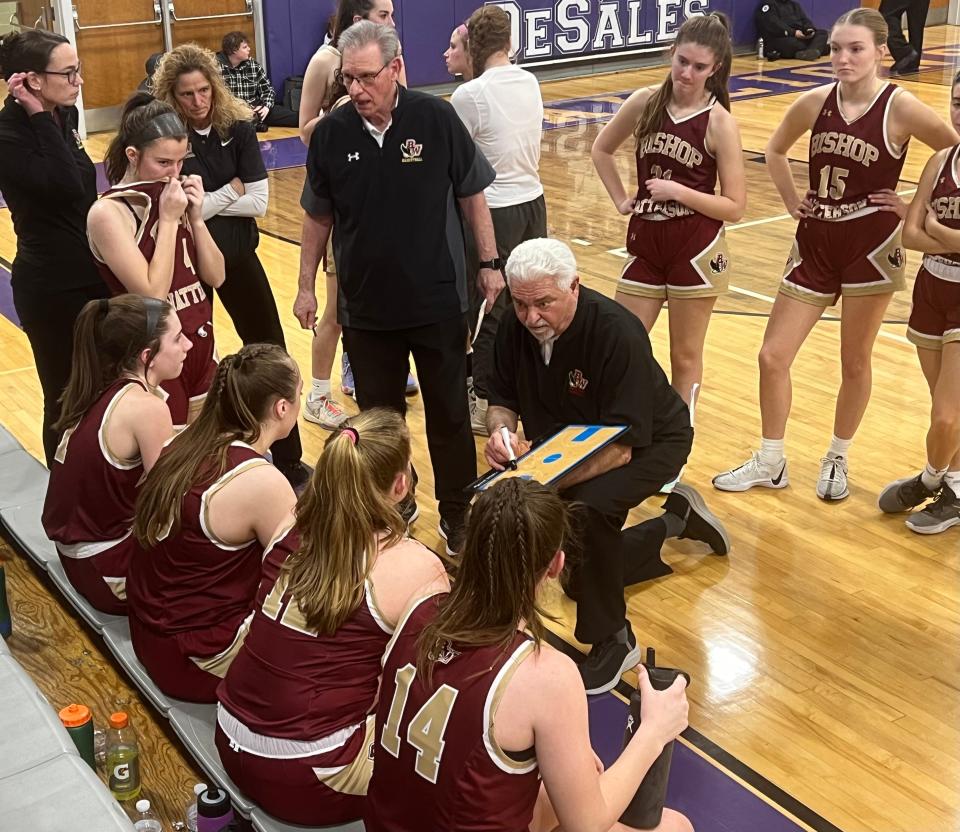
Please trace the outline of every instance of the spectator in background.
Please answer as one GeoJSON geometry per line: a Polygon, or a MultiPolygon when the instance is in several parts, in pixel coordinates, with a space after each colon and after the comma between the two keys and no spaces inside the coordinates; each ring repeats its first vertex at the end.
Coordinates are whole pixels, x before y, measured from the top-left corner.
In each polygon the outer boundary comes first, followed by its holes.
{"type": "Polygon", "coordinates": [[[443,55],[448,73],[453,76],[461,76],[464,81],[472,80],[474,76],[469,50],[469,40],[467,24],[459,24],[451,34],[449,46],[443,55]]]}
{"type": "Polygon", "coordinates": [[[780,57],[810,61],[829,54],[828,36],[825,30],[816,28],[813,23],[797,0],[763,0],[754,15],[759,37],[763,38],[765,55],[769,58],[780,57]]]}
{"type": "Polygon", "coordinates": [[[243,32],[235,31],[225,35],[222,41],[222,50],[217,57],[224,80],[232,93],[251,107],[257,120],[264,128],[274,126],[297,127],[298,123],[297,113],[280,104],[275,103],[276,94],[262,66],[251,57],[251,49],[248,38],[243,32]]]}
{"type": "Polygon", "coordinates": [[[889,30],[887,45],[894,60],[890,75],[899,75],[912,73],[918,70],[923,47],[924,28],[931,0],[881,0],[878,11],[883,15],[889,30]],[[902,27],[902,17],[905,12],[907,16],[909,39],[905,37],[902,27]]]}
{"type": "Polygon", "coordinates": [[[137,87],[137,91],[153,92],[151,84],[154,73],[158,64],[164,53],[158,52],[150,55],[145,63],[146,76],[137,87]]]}
{"type": "Polygon", "coordinates": [[[53,426],[61,414],[58,400],[67,384],[72,368],[73,347],[72,332],[76,318],[88,300],[109,296],[86,242],[86,213],[97,197],[95,169],[80,140],[76,103],[82,83],[80,62],[75,48],[62,35],[31,29],[3,36],[0,46],[0,65],[9,93],[0,112],[0,189],[10,210],[17,239],[17,252],[11,269],[13,301],[22,327],[29,340],[43,394],[43,447],[48,468],[52,463],[59,438],[53,426]]]}

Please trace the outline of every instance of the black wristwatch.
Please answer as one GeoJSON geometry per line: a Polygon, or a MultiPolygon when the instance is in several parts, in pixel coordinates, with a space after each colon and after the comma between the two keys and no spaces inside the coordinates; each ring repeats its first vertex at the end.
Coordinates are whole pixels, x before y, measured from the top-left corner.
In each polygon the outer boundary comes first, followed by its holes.
{"type": "Polygon", "coordinates": [[[498,271],[503,271],[503,262],[500,257],[495,257],[493,260],[481,261],[478,264],[479,268],[484,269],[488,269],[498,271]]]}

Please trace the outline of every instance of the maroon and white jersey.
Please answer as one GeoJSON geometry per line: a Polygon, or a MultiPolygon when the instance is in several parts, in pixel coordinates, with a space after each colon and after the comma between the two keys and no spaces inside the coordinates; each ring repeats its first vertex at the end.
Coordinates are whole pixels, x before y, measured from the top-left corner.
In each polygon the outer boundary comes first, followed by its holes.
{"type": "Polygon", "coordinates": [[[714,98],[702,109],[681,118],[672,117],[668,107],[664,112],[659,131],[645,137],[637,144],[636,155],[638,190],[634,210],[635,214],[655,219],[693,215],[695,211],[677,201],[657,202],[652,199],[646,185],[647,180],[652,178],[672,180],[697,191],[711,194],[715,192],[717,177],[716,160],[706,145],[706,135],[711,113],[717,102],[714,98]]]}
{"type": "MultiPolygon", "coordinates": [[[[195,333],[212,322],[212,304],[205,286],[198,276],[196,264],[198,260],[192,230],[185,214],[178,224],[172,284],[166,299],[176,311],[185,332],[195,333]]],[[[136,242],[146,261],[151,263],[156,247],[160,213],[160,196],[166,184],[165,180],[116,185],[102,194],[101,199],[119,200],[129,209],[136,222],[136,242]]],[[[115,295],[128,291],[102,260],[95,248],[91,247],[103,280],[115,295]]]]}
{"type": "MultiPolygon", "coordinates": [[[[960,179],[957,168],[960,145],[956,145],[948,151],[938,172],[930,198],[930,204],[942,224],[952,229],[960,229],[960,179]]],[[[953,282],[960,282],[960,253],[946,253],[942,254],[924,254],[923,265],[934,276],[953,282]]]]}
{"type": "Polygon", "coordinates": [[[888,134],[889,115],[893,100],[901,88],[889,83],[879,91],[870,106],[856,119],[849,121],[841,113],[839,83],[835,83],[829,92],[811,131],[809,158],[809,189],[815,193],[813,218],[830,221],[843,220],[873,212],[878,209],[869,203],[868,195],[882,189],[896,189],[904,162],[909,141],[899,148],[893,146],[888,134]]]}
{"type": "Polygon", "coordinates": [[[133,387],[147,389],[143,382],[123,377],[110,385],[74,426],[64,432],[54,457],[41,521],[48,537],[70,556],[78,557],[92,556],[113,546],[129,534],[133,521],[137,487],[144,473],[141,458],[123,459],[111,450],[106,435],[109,420],[121,398],[133,387]]]}
{"type": "Polygon", "coordinates": [[[288,557],[298,550],[301,537],[294,526],[272,545],[265,558],[252,625],[217,694],[222,705],[220,723],[229,737],[247,750],[269,756],[281,750],[274,744],[259,742],[263,737],[296,740],[284,749],[284,756],[310,756],[328,749],[314,749],[309,742],[360,729],[373,707],[379,683],[381,663],[392,630],[377,609],[371,583],[367,581],[363,603],[330,635],[321,635],[309,628],[299,606],[287,590],[288,575],[280,570],[288,557]]]}
{"type": "Polygon", "coordinates": [[[447,644],[434,664],[430,688],[416,671],[418,635],[436,614],[439,595],[420,602],[401,624],[385,658],[376,718],[374,773],[369,787],[364,820],[367,832],[527,832],[539,790],[539,774],[533,748],[521,761],[501,750],[493,734],[496,709],[516,667],[533,652],[534,643],[519,632],[506,650],[498,647],[471,647],[461,652],[447,644]]]}
{"type": "Polygon", "coordinates": [[[199,657],[215,656],[232,643],[242,622],[251,615],[261,572],[263,548],[256,538],[238,545],[226,543],[216,536],[209,524],[209,502],[215,494],[235,477],[256,466],[270,464],[246,443],[233,442],[227,451],[227,465],[224,474],[214,481],[194,485],[183,498],[178,533],[164,537],[154,548],[135,551],[131,559],[126,589],[131,612],[145,626],[158,635],[177,636],[182,649],[189,655],[199,657]]]}

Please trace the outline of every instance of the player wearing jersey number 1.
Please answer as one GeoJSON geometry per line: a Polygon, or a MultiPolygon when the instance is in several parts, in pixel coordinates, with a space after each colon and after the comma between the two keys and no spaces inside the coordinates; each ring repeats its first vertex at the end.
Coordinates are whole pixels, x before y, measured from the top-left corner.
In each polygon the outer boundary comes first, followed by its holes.
{"type": "Polygon", "coordinates": [[[631,215],[627,238],[628,261],[617,286],[616,300],[636,314],[650,332],[665,301],[669,301],[672,386],[689,405],[692,389],[702,381],[704,340],[716,298],[727,291],[730,260],[724,234],[724,222],[738,222],[746,207],[746,189],[739,130],[732,116],[728,88],[732,51],[728,21],[721,13],[687,18],[671,51],[671,72],[661,85],[636,90],[599,134],[592,148],[593,163],[619,212],[631,215]],[[636,139],[637,196],[628,197],[615,162],[616,150],[632,136],[636,139]],[[719,177],[720,193],[714,193],[719,177]]]}
{"type": "Polygon", "coordinates": [[[180,178],[181,165],[187,150],[187,130],[169,104],[154,100],[148,93],[136,93],[125,105],[118,133],[108,148],[106,163],[108,178],[113,186],[91,208],[87,219],[90,245],[105,282],[115,294],[132,293],[166,300],[173,306],[193,347],[178,378],[163,383],[175,427],[183,427],[195,419],[216,371],[211,302],[206,286],[216,288],[224,282],[224,258],[203,221],[203,186],[199,176],[180,178]]]}
{"type": "Polygon", "coordinates": [[[871,362],[873,346],[892,294],[905,286],[899,197],[895,193],[909,141],[913,136],[937,151],[959,141],[956,132],[916,97],[879,77],[879,69],[886,52],[887,27],[878,11],[859,7],[841,16],[831,30],[831,62],[838,81],[803,94],[790,107],[765,149],[769,173],[789,213],[799,221],[795,240],[759,353],[762,448],[745,463],[713,478],[716,489],[740,492],[753,487],[782,488],[789,484],[783,443],[792,397],[790,369],[798,351],[825,309],[843,296],[840,331],[842,380],[836,403],[833,438],[821,464],[816,491],[821,500],[836,501],[848,497],[848,451],[867,406],[872,384],[871,362]],[[786,153],[808,129],[811,133],[809,161],[809,190],[802,197],[797,192],[786,153]]]}
{"type": "MultiPolygon", "coordinates": [[[[642,667],[639,682],[643,698],[641,727],[607,772],[590,748],[587,699],[577,668],[571,659],[544,643],[545,629],[540,615],[542,590],[562,572],[570,526],[567,506],[555,492],[535,482],[512,477],[481,493],[471,511],[463,553],[452,589],[437,585],[405,614],[386,652],[377,712],[375,765],[364,818],[366,832],[479,832],[483,830],[626,830],[618,820],[663,747],[686,727],[688,708],[683,679],[662,693],[653,690],[642,667]]],[[[690,822],[678,812],[666,808],[658,832],[693,832],[690,822]]]]}
{"type": "MultiPolygon", "coordinates": [[[[921,474],[894,481],[880,493],[879,508],[886,513],[906,512],[927,503],[921,511],[911,514],[906,521],[906,526],[916,533],[936,534],[960,523],[960,144],[951,148],[937,152],[927,163],[905,221],[903,240],[906,246],[924,253],[923,262],[916,279],[907,336],[916,346],[921,368],[931,391],[932,407],[930,426],[926,437],[927,463],[921,474]]],[[[953,78],[950,114],[952,125],[960,131],[960,76],[953,78]]]]}

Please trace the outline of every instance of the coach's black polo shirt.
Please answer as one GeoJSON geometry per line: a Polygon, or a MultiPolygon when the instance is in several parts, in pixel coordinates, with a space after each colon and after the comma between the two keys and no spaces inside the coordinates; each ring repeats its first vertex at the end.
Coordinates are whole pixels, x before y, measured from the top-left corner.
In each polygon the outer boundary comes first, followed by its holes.
{"type": "MultiPolygon", "coordinates": [[[[189,152],[183,163],[182,174],[187,175],[198,175],[202,177],[204,190],[208,192],[218,190],[236,177],[243,182],[257,182],[267,178],[267,173],[260,150],[254,126],[247,122],[235,122],[225,140],[213,128],[206,136],[189,129],[189,152]]],[[[229,259],[255,250],[259,240],[257,225],[254,217],[236,217],[216,215],[205,223],[225,258],[229,259]]]]}
{"type": "Polygon", "coordinates": [[[519,321],[511,308],[501,319],[495,344],[493,369],[488,382],[489,405],[505,407],[520,415],[527,438],[539,439],[569,424],[622,424],[631,426],[617,441],[640,449],[651,445],[661,437],[689,429],[689,411],[654,358],[647,333],[638,318],[623,306],[581,285],[576,313],[569,327],[555,340],[549,365],[545,364],[539,342],[519,321]]]}
{"type": "Polygon", "coordinates": [[[334,215],[334,250],[339,285],[338,312],[342,326],[372,330],[394,330],[432,324],[466,312],[468,307],[463,228],[457,199],[482,192],[496,177],[450,104],[432,95],[408,90],[398,85],[399,96],[382,148],[368,132],[354,106],[346,104],[320,120],[310,142],[307,164],[308,179],[300,202],[306,211],[315,215],[334,215]]]}

